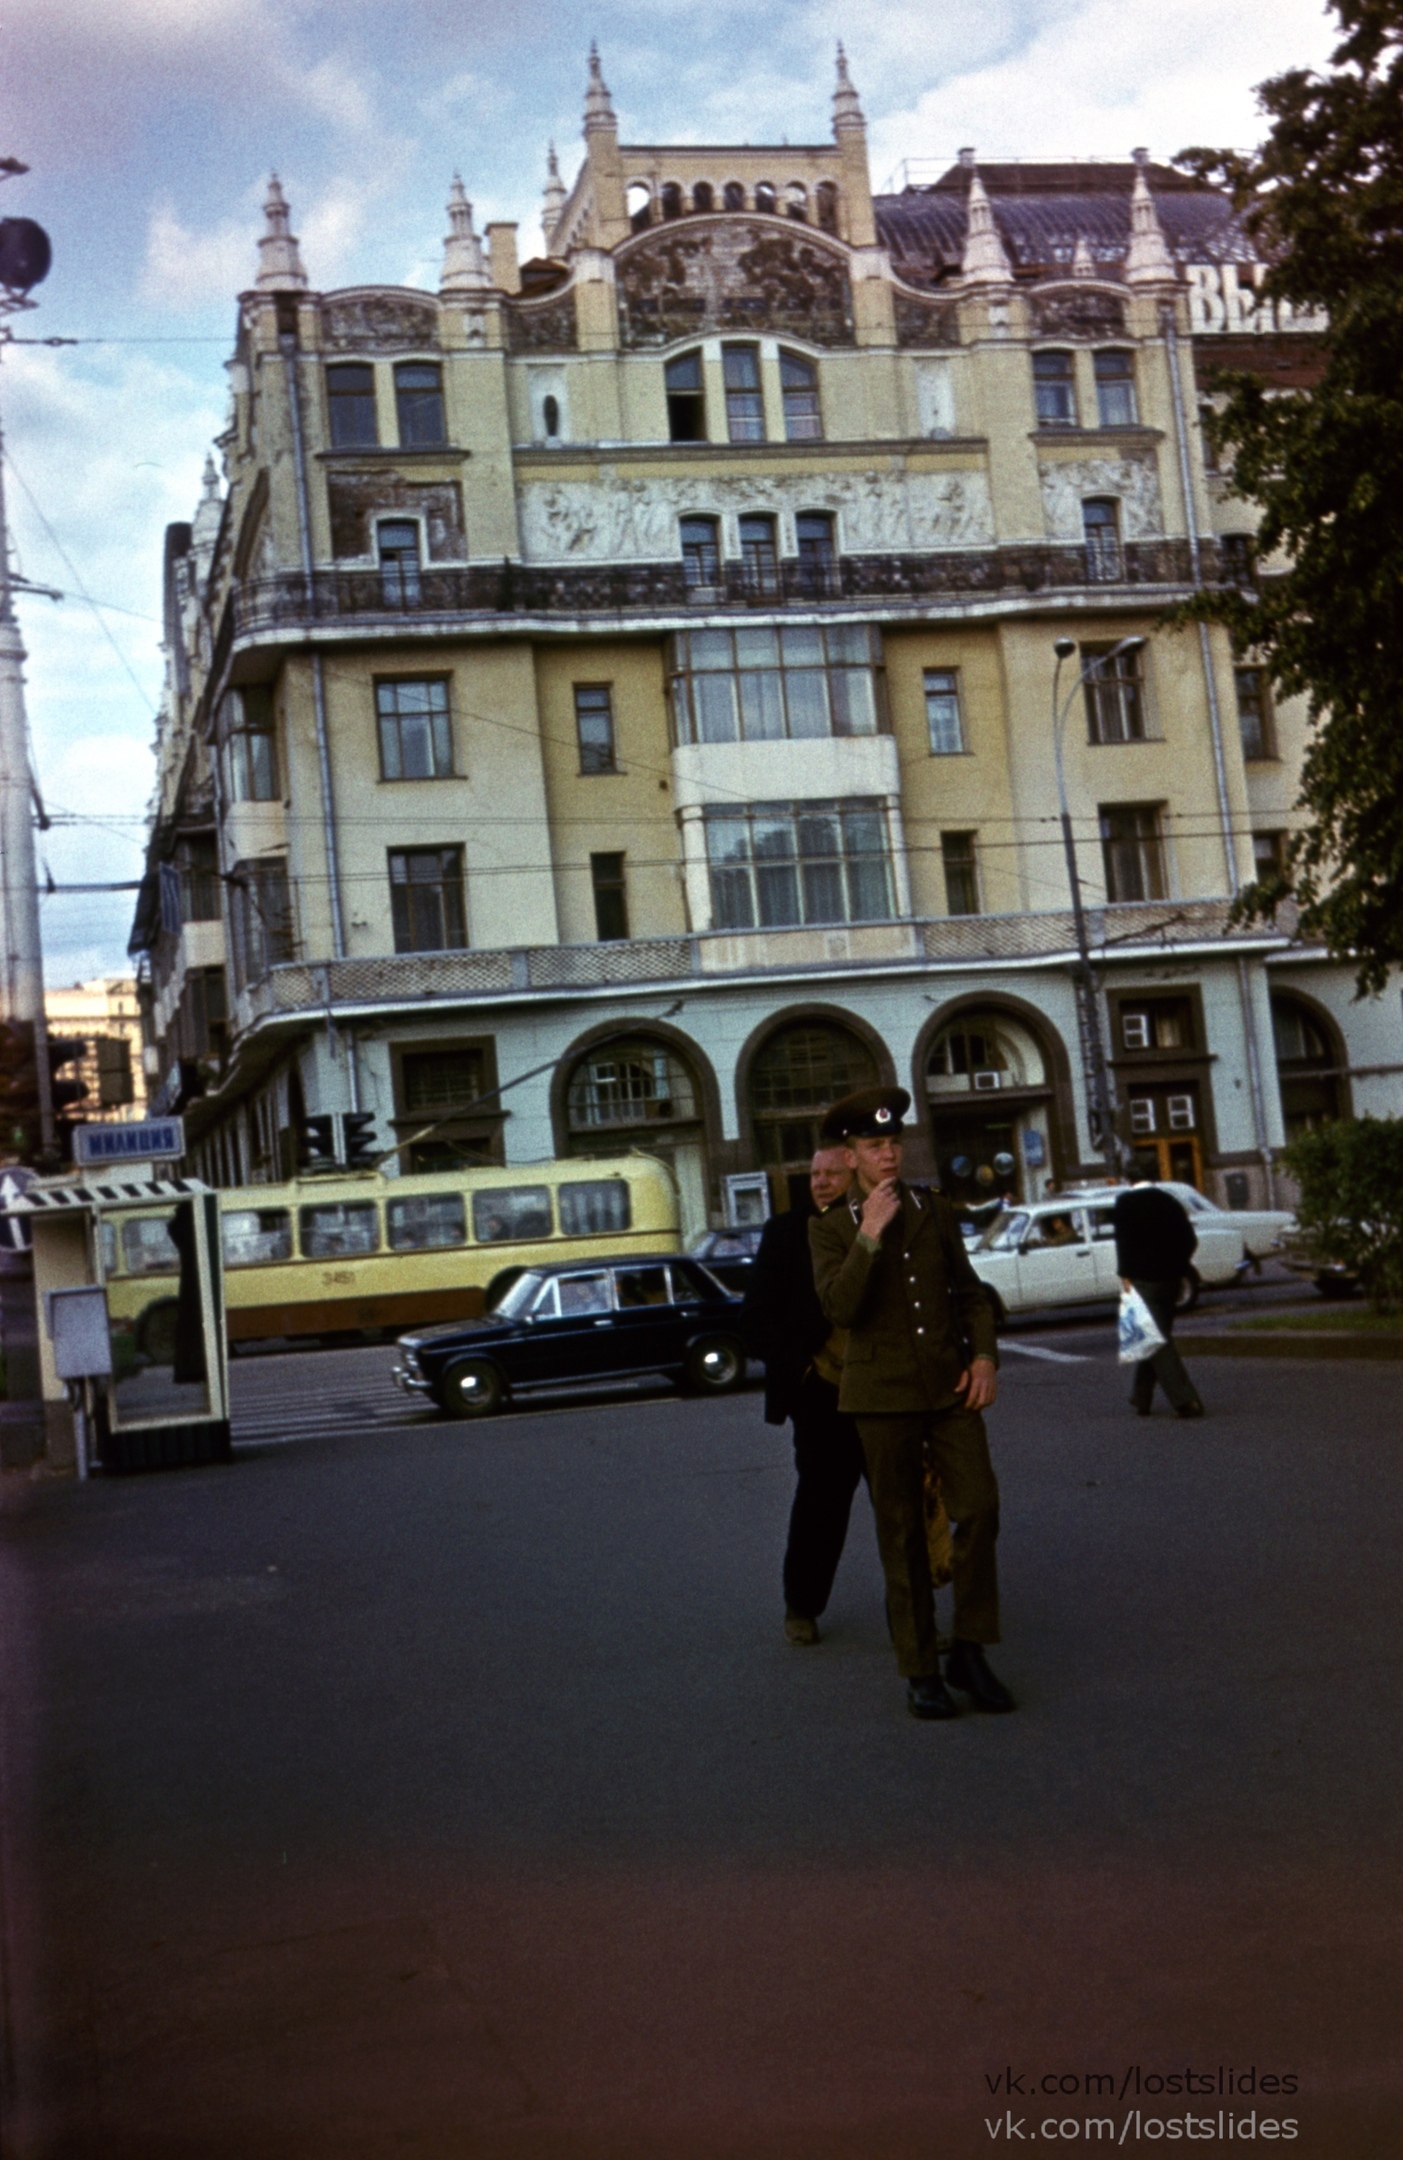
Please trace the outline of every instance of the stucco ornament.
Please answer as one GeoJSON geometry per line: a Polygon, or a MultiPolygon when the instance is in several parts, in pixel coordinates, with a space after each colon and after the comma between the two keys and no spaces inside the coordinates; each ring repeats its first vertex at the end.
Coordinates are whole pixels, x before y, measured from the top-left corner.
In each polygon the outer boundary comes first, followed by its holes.
{"type": "Polygon", "coordinates": [[[322,311],[322,333],[328,350],[390,353],[397,351],[431,349],[437,342],[439,313],[436,304],[413,293],[356,293],[324,301],[322,311]]]}
{"type": "Polygon", "coordinates": [[[1120,502],[1121,535],[1126,541],[1159,537],[1164,533],[1163,512],[1155,455],[1149,451],[1113,457],[1093,457],[1056,463],[1040,461],[1039,468],[1047,535],[1053,541],[1079,543],[1084,539],[1082,505],[1089,497],[1114,498],[1120,502]]]}
{"type": "MultiPolygon", "coordinates": [[[[792,518],[798,510],[829,511],[836,519],[838,549],[848,555],[983,546],[993,542],[992,508],[985,476],[976,470],[896,475],[885,466],[863,472],[792,478],[773,476],[637,476],[615,467],[602,467],[598,482],[547,479],[524,481],[518,491],[523,551],[527,562],[669,561],[680,556],[678,519],[689,514],[710,514],[728,521],[748,512],[766,512],[779,519],[781,550],[792,552],[792,518]]],[[[726,528],[722,545],[733,555],[735,535],[726,528]]]]}
{"type": "Polygon", "coordinates": [[[713,331],[780,332],[824,346],[849,345],[854,338],[850,289],[845,259],[836,245],[818,240],[811,229],[721,216],[704,224],[693,219],[660,230],[620,251],[616,264],[621,343],[626,347],[656,346],[713,331]]]}

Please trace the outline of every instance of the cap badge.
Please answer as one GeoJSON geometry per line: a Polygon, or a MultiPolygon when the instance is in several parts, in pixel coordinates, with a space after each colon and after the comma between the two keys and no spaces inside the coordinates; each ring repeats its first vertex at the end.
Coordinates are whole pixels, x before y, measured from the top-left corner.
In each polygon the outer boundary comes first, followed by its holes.
{"type": "Polygon", "coordinates": [[[892,1112],[884,1106],[877,1108],[874,1112],[874,1122],[885,1125],[892,1121],[892,1112]]]}

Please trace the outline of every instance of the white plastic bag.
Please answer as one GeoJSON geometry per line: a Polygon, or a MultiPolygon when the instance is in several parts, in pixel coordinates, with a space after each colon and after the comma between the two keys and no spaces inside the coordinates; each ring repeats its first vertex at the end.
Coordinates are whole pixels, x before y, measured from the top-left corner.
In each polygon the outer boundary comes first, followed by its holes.
{"type": "Polygon", "coordinates": [[[1134,1288],[1122,1291],[1119,1308],[1118,1324],[1119,1360],[1122,1364],[1135,1364],[1151,1357],[1165,1345],[1165,1340],[1140,1292],[1134,1288]]]}

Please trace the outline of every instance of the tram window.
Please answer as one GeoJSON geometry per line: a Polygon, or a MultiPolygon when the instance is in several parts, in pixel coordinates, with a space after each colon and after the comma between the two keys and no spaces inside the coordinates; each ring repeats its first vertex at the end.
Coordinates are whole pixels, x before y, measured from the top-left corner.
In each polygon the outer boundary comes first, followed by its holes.
{"type": "Polygon", "coordinates": [[[388,1243],[392,1250],[416,1250],[451,1247],[466,1241],[466,1207],[462,1194],[448,1193],[419,1195],[390,1201],[387,1206],[388,1243]]]}
{"type": "Polygon", "coordinates": [[[233,1268],[286,1260],[292,1258],[292,1236],[290,1212],[284,1208],[262,1210],[237,1210],[224,1213],[221,1220],[224,1265],[233,1268]]]}
{"type": "Polygon", "coordinates": [[[129,1219],[121,1226],[121,1242],[125,1269],[129,1274],[138,1275],[180,1272],[180,1256],[169,1235],[167,1216],[129,1219]]]}
{"type": "Polygon", "coordinates": [[[363,1203],[329,1203],[303,1207],[299,1212],[299,1228],[302,1253],[305,1258],[339,1257],[374,1252],[379,1244],[377,1209],[373,1202],[363,1203]]]}
{"type": "Polygon", "coordinates": [[[102,1271],[104,1278],[110,1278],[118,1271],[117,1241],[115,1227],[107,1217],[101,1216],[98,1220],[98,1233],[100,1238],[102,1271]]]}
{"type": "Polygon", "coordinates": [[[631,1223],[630,1193],[626,1181],[620,1177],[562,1184],[558,1189],[561,1234],[568,1236],[584,1236],[627,1230],[631,1223]]]}
{"type": "Polygon", "coordinates": [[[552,1236],[553,1228],[549,1188],[541,1186],[483,1190],[473,1193],[473,1236],[480,1242],[505,1243],[536,1240],[552,1236]]]}

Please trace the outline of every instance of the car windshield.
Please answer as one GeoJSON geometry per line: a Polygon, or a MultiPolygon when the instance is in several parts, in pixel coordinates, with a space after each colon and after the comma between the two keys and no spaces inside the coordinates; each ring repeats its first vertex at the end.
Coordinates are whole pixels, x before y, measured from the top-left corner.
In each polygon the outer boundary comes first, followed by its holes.
{"type": "Polygon", "coordinates": [[[528,1308],[541,1286],[544,1277],[537,1273],[528,1270],[519,1276],[496,1302],[492,1308],[495,1317],[516,1318],[528,1308]]]}
{"type": "Polygon", "coordinates": [[[984,1232],[977,1249],[982,1251],[1005,1250],[1015,1246],[1026,1232],[1031,1217],[1024,1210],[997,1216],[984,1232]]]}

